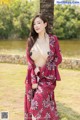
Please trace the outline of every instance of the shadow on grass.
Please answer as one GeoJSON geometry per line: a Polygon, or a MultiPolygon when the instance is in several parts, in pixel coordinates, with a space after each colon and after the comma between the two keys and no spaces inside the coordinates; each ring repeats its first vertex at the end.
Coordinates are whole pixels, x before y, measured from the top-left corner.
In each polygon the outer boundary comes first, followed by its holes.
{"type": "Polygon", "coordinates": [[[60,117],[60,120],[80,120],[80,114],[74,111],[70,108],[65,106],[66,105],[58,102],[57,103],[58,113],[60,117]]]}

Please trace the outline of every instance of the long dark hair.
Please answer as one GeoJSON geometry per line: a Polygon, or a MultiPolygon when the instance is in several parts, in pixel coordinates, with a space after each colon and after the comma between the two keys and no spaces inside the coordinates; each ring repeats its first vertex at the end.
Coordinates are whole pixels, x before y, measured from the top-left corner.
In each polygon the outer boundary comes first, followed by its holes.
{"type": "Polygon", "coordinates": [[[44,14],[43,13],[39,13],[36,15],[35,16],[32,21],[30,33],[28,39],[28,47],[27,45],[29,53],[32,47],[36,41],[38,37],[38,33],[36,33],[36,31],[34,29],[34,20],[38,17],[43,20],[44,23],[47,22],[47,26],[45,27],[46,31],[46,33],[50,34],[49,33],[49,26],[48,21],[44,14]]]}

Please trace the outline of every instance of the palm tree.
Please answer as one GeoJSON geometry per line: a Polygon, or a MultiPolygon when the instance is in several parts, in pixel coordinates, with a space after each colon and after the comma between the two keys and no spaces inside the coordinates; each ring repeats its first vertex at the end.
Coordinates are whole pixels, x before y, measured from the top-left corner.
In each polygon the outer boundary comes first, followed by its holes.
{"type": "Polygon", "coordinates": [[[54,0],[40,0],[40,12],[44,13],[44,14],[48,20],[49,24],[49,31],[52,32],[53,25],[53,21],[54,11],[54,0]]]}

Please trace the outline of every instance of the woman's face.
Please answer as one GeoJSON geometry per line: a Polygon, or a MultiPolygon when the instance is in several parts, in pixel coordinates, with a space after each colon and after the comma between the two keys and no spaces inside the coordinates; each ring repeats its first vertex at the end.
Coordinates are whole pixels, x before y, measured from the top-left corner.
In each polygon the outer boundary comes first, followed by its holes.
{"type": "Polygon", "coordinates": [[[39,33],[46,30],[45,29],[45,28],[47,25],[46,21],[44,24],[44,21],[38,17],[34,20],[34,30],[37,32],[35,33],[39,33]]]}

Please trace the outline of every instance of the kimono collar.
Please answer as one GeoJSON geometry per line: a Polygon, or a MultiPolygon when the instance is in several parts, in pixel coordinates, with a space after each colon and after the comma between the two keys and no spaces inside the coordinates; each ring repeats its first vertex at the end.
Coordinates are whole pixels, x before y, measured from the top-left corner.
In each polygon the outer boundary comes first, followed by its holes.
{"type": "MultiPolygon", "coordinates": [[[[49,45],[50,49],[47,60],[50,58],[51,54],[51,50],[53,46],[54,41],[55,43],[54,38],[52,34],[48,34],[49,36],[49,45]]],[[[35,68],[36,66],[33,59],[31,58],[29,53],[27,49],[27,58],[30,64],[32,64],[35,68]]]]}

